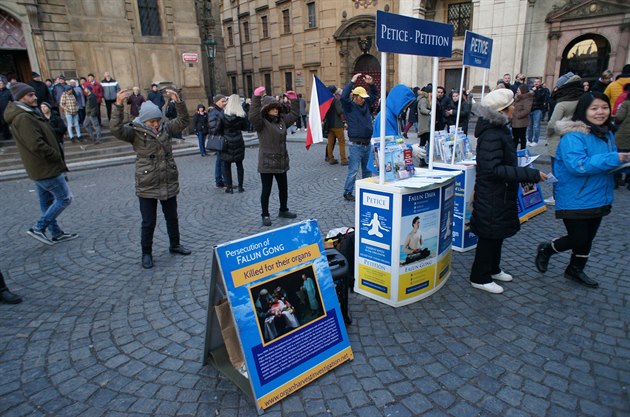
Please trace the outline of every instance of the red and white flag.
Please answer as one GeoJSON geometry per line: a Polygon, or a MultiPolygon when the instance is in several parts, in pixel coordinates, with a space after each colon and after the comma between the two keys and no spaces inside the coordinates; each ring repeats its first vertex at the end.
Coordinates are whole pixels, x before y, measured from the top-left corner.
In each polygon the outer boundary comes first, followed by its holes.
{"type": "Polygon", "coordinates": [[[316,75],[314,77],[310,105],[306,141],[306,149],[308,150],[313,143],[319,143],[323,141],[322,123],[334,99],[334,96],[316,75]]]}

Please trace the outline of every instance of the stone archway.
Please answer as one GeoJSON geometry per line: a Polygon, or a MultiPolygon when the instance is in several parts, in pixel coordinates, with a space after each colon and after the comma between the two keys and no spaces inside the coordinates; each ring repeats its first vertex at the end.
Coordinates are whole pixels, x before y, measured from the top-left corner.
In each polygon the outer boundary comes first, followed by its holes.
{"type": "Polygon", "coordinates": [[[578,37],[571,41],[564,49],[562,56],[560,68],[560,74],[564,74],[570,71],[581,76],[583,79],[597,79],[603,71],[607,69],[609,63],[611,48],[610,42],[605,37],[598,34],[590,33],[578,37]]]}
{"type": "MultiPolygon", "coordinates": [[[[343,22],[333,35],[337,42],[340,58],[339,65],[340,73],[339,75],[342,85],[348,82],[354,73],[359,72],[366,73],[372,76],[378,89],[380,86],[381,75],[380,66],[380,61],[377,57],[377,53],[376,48],[373,42],[376,20],[375,15],[366,15],[356,16],[343,22]]],[[[388,66],[388,75],[393,74],[393,67],[388,66]]]]}
{"type": "Polygon", "coordinates": [[[8,77],[6,78],[14,77],[21,81],[29,81],[31,78],[31,69],[27,49],[27,44],[22,26],[19,20],[12,15],[0,9],[0,73],[8,77]]]}

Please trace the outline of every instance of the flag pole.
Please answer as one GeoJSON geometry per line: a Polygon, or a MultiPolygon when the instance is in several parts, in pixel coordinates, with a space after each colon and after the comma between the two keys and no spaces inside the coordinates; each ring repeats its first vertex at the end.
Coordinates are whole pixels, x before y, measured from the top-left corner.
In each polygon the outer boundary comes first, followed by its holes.
{"type": "MultiPolygon", "coordinates": [[[[385,52],[381,52],[381,83],[380,94],[381,98],[380,105],[380,131],[379,138],[380,136],[379,157],[379,184],[382,185],[385,181],[385,148],[386,114],[386,89],[387,75],[386,71],[387,65],[387,55],[385,52]]],[[[372,152],[372,145],[370,145],[370,152],[372,152]]]]}
{"type": "Polygon", "coordinates": [[[432,82],[431,118],[429,148],[429,170],[433,170],[434,148],[435,129],[435,125],[437,105],[437,94],[438,72],[438,57],[433,57],[432,82]]]}
{"type": "Polygon", "coordinates": [[[483,78],[481,96],[481,100],[483,99],[485,94],[485,90],[487,74],[488,69],[484,69],[483,72],[483,78]]]}

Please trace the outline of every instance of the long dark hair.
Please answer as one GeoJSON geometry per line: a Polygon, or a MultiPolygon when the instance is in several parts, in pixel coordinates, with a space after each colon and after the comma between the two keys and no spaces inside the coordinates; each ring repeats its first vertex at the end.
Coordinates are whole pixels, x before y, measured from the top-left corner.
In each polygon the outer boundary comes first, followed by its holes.
{"type": "Polygon", "coordinates": [[[603,101],[608,104],[610,110],[610,102],[607,96],[600,92],[590,91],[582,95],[582,96],[578,101],[572,120],[575,121],[581,121],[590,127],[592,133],[600,137],[605,137],[608,131],[612,131],[612,123],[610,115],[603,125],[599,126],[595,125],[587,120],[586,115],[588,109],[594,100],[598,99],[603,101]]]}

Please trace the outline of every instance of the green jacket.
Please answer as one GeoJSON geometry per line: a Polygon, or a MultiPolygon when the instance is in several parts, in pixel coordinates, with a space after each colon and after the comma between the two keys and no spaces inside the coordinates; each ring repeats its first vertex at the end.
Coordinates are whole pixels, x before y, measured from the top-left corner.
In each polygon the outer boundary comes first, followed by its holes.
{"type": "Polygon", "coordinates": [[[5,120],[10,126],[10,131],[15,139],[18,150],[28,176],[34,180],[39,180],[56,177],[69,170],[63,159],[59,144],[50,125],[42,115],[29,106],[10,102],[7,106],[4,115],[5,120]]]}
{"type": "Polygon", "coordinates": [[[116,105],[112,106],[112,113],[110,129],[115,137],[123,141],[131,143],[136,154],[136,195],[140,197],[166,200],[177,195],[179,191],[178,170],[172,152],[172,135],[183,131],[189,123],[189,117],[185,102],[176,103],[177,116],[174,120],[163,121],[157,134],[147,127],[136,118],[130,123],[124,123],[124,107],[116,105]]]}

